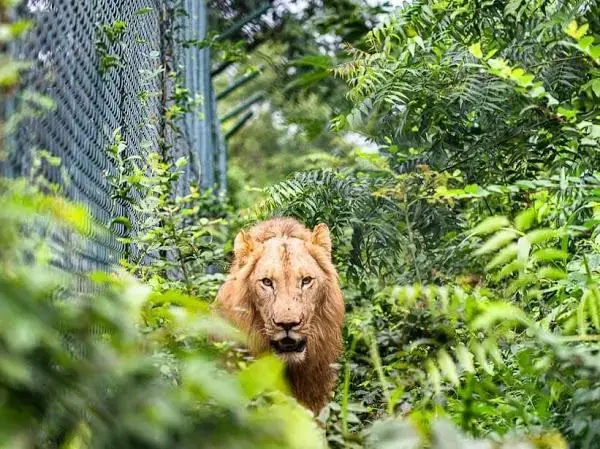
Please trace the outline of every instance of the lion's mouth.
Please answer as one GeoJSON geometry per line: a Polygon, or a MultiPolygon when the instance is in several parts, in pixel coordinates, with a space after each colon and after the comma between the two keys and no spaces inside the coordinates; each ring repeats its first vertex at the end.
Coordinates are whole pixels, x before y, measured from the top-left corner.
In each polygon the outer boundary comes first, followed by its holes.
{"type": "Polygon", "coordinates": [[[288,337],[284,337],[284,338],[276,341],[271,339],[271,346],[275,352],[280,353],[300,353],[304,351],[306,347],[307,340],[305,338],[298,340],[288,337]]]}

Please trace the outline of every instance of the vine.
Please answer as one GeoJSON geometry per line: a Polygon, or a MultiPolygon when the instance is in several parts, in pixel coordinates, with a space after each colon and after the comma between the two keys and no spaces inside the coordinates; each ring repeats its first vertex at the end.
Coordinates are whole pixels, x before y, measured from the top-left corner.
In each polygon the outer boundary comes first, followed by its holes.
{"type": "MultiPolygon", "coordinates": [[[[189,168],[186,156],[175,159],[182,134],[181,122],[189,114],[193,114],[202,102],[202,98],[188,89],[182,75],[184,68],[175,58],[173,48],[183,43],[177,38],[181,30],[181,20],[186,16],[180,1],[168,1],[159,13],[162,40],[160,56],[148,55],[156,66],[142,73],[144,82],[150,85],[158,80],[159,91],[148,89],[140,93],[138,101],[145,103],[151,98],[160,98],[161,112],[158,121],[158,146],[154,149],[147,143],[132,156],[126,156],[130,151],[120,129],[114,130],[111,144],[105,149],[114,166],[107,174],[107,178],[112,189],[113,212],[119,203],[133,210],[138,218],[134,224],[128,217],[117,217],[112,222],[113,227],[119,225],[126,235],[119,240],[127,246],[122,265],[141,279],[149,282],[156,289],[161,291],[173,289],[198,297],[210,297],[216,293],[216,287],[223,275],[207,273],[208,267],[216,267],[222,264],[223,252],[216,244],[226,238],[226,221],[221,218],[227,215],[224,203],[210,191],[201,192],[194,184],[182,187],[182,179],[189,168]],[[182,189],[188,192],[182,195],[182,189]]],[[[110,36],[123,36],[121,32],[111,30],[110,36]]]]}
{"type": "Polygon", "coordinates": [[[98,55],[99,63],[99,71],[102,77],[105,77],[112,69],[124,67],[124,62],[122,54],[121,54],[125,47],[124,38],[128,30],[128,23],[122,20],[117,20],[110,24],[99,24],[95,43],[96,51],[98,55]],[[119,47],[122,51],[116,51],[119,47]]]}

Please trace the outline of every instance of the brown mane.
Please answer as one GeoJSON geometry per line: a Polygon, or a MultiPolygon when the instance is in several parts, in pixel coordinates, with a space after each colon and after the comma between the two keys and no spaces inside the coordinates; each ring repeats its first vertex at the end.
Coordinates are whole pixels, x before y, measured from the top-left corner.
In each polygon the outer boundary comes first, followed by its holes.
{"type": "MultiPolygon", "coordinates": [[[[269,351],[269,342],[264,332],[265,324],[255,304],[249,278],[263,254],[263,244],[271,239],[299,239],[304,243],[304,247],[322,270],[325,281],[318,291],[318,305],[315,309],[311,321],[308,346],[305,360],[299,364],[288,364],[286,368],[287,376],[294,396],[303,404],[316,413],[327,403],[336,379],[336,373],[331,364],[335,362],[342,350],[342,330],[344,315],[344,304],[336,270],[331,261],[331,247],[328,228],[324,225],[318,225],[312,232],[293,218],[276,218],[258,224],[246,231],[242,231],[236,238],[234,253],[234,259],[228,280],[222,286],[217,297],[217,310],[248,335],[249,349],[256,355],[269,351]]],[[[287,253],[286,244],[282,243],[283,253],[287,253]]]]}

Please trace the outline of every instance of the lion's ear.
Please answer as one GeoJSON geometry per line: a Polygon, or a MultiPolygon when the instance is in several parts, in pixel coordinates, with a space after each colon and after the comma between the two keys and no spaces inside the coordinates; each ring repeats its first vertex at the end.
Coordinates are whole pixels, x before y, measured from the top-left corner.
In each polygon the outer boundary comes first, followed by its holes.
{"type": "Polygon", "coordinates": [[[323,248],[330,254],[332,249],[331,237],[329,229],[327,225],[323,223],[316,225],[313,230],[312,235],[312,243],[323,248]]]}
{"type": "Polygon", "coordinates": [[[236,237],[234,241],[234,252],[235,258],[240,262],[240,266],[244,264],[246,259],[254,249],[254,243],[251,236],[247,231],[241,230],[236,237]]]}

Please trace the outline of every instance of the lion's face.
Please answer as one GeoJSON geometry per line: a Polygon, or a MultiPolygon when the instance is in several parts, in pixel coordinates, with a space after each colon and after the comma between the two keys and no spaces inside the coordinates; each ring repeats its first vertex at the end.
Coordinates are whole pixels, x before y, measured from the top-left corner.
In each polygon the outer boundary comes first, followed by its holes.
{"type": "Polygon", "coordinates": [[[269,239],[263,243],[262,254],[258,260],[250,277],[251,287],[254,291],[253,299],[255,307],[259,312],[264,323],[264,333],[274,351],[289,363],[300,363],[306,358],[307,347],[311,342],[311,325],[315,310],[323,296],[323,285],[326,280],[325,274],[308,250],[304,241],[297,238],[283,237],[269,239]]]}

